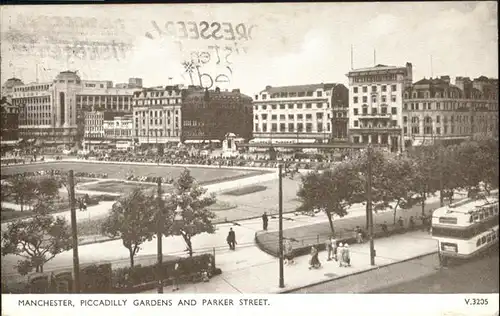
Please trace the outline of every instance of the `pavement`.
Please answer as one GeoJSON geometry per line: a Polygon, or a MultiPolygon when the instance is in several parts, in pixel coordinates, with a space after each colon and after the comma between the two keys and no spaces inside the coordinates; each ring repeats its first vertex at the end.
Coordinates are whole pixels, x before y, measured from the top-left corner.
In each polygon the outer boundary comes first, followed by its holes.
{"type": "MultiPolygon", "coordinates": [[[[258,264],[252,263],[251,253],[239,251],[238,246],[233,253],[233,261],[228,262],[218,256],[216,258],[216,265],[222,269],[223,273],[214,277],[207,283],[184,284],[180,286],[180,290],[174,293],[215,293],[236,294],[259,293],[279,293],[341,278],[376,269],[419,256],[424,256],[436,252],[437,248],[436,242],[426,232],[413,232],[401,235],[396,235],[376,240],[375,246],[377,254],[375,267],[370,265],[369,244],[357,244],[351,246],[351,267],[341,267],[334,261],[326,261],[326,252],[322,251],[319,256],[322,263],[322,268],[308,270],[309,255],[295,258],[295,264],[285,266],[284,272],[285,288],[279,288],[279,268],[278,259],[271,258],[258,264]]],[[[164,287],[165,292],[172,291],[172,286],[164,287]]],[[[156,293],[155,289],[143,293],[156,293]]]]}

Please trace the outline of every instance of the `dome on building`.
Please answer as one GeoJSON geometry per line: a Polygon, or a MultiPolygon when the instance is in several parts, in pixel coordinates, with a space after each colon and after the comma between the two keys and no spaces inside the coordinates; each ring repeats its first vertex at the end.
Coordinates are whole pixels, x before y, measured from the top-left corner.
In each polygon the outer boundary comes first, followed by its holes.
{"type": "Polygon", "coordinates": [[[3,84],[4,89],[11,89],[16,86],[23,85],[25,84],[19,79],[17,78],[10,78],[3,84]]]}
{"type": "Polygon", "coordinates": [[[55,81],[65,80],[75,80],[75,82],[80,82],[80,77],[78,76],[76,70],[75,72],[69,71],[63,71],[56,76],[55,81]]]}

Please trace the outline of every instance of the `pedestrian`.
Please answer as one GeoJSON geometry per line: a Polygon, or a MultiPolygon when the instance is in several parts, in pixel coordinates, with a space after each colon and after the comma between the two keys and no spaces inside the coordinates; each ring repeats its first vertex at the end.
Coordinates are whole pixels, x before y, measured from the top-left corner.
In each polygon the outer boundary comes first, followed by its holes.
{"type": "Polygon", "coordinates": [[[263,230],[266,231],[267,231],[268,227],[268,217],[266,212],[264,212],[263,216],[262,214],[263,230]]]}
{"type": "Polygon", "coordinates": [[[311,249],[311,257],[309,263],[309,269],[316,269],[322,266],[321,265],[321,264],[318,257],[318,251],[315,246],[312,246],[311,249]]]}
{"type": "Polygon", "coordinates": [[[414,230],[415,226],[415,222],[413,216],[410,216],[409,221],[409,228],[410,230],[414,230]]]}
{"type": "Polygon", "coordinates": [[[328,238],[325,242],[325,249],[327,252],[327,261],[331,261],[332,259],[332,251],[331,238],[328,238]]]}
{"type": "Polygon", "coordinates": [[[363,233],[360,227],[358,226],[357,225],[354,231],[355,233],[355,238],[357,243],[363,243],[363,233]]]}
{"type": "Polygon", "coordinates": [[[289,239],[285,239],[284,249],[283,250],[284,252],[285,264],[290,265],[290,264],[294,264],[293,250],[293,246],[290,240],[289,239]]]}
{"type": "Polygon", "coordinates": [[[385,220],[383,224],[381,224],[381,228],[385,236],[388,236],[389,235],[387,222],[385,220]]]}
{"type": "Polygon", "coordinates": [[[398,220],[398,224],[401,231],[404,229],[404,221],[402,217],[400,216],[398,220]]]}
{"type": "Polygon", "coordinates": [[[344,245],[343,252],[343,262],[347,265],[345,266],[349,267],[351,266],[350,253],[349,245],[347,243],[344,245]]]}
{"type": "Polygon", "coordinates": [[[332,235],[331,239],[332,255],[334,260],[337,261],[338,261],[337,250],[337,242],[336,240],[332,235]]]}
{"type": "Polygon", "coordinates": [[[343,259],[344,259],[343,255],[344,249],[343,243],[340,243],[337,249],[337,255],[339,263],[339,267],[343,267],[344,265],[343,259]]]}
{"type": "Polygon", "coordinates": [[[229,246],[230,250],[235,250],[236,240],[235,233],[231,227],[230,229],[227,238],[227,242],[229,246]]]}
{"type": "Polygon", "coordinates": [[[172,283],[173,287],[172,291],[176,291],[179,290],[179,283],[180,267],[179,262],[175,262],[172,274],[172,283]]]}

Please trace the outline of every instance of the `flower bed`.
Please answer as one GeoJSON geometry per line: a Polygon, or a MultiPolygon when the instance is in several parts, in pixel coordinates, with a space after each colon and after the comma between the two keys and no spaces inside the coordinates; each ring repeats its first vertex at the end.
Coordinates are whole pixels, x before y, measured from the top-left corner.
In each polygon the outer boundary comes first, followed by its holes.
{"type": "Polygon", "coordinates": [[[254,193],[264,191],[268,188],[266,186],[258,185],[252,185],[254,186],[249,186],[234,190],[223,193],[226,195],[240,196],[254,193]]]}

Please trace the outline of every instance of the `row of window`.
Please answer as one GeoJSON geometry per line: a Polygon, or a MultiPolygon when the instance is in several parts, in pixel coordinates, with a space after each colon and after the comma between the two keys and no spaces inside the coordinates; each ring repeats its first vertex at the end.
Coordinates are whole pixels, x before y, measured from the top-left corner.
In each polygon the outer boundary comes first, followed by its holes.
{"type": "Polygon", "coordinates": [[[156,117],[163,117],[165,112],[167,117],[173,116],[172,115],[172,113],[174,113],[176,117],[179,113],[179,110],[174,110],[176,111],[170,110],[164,110],[166,111],[158,110],[154,110],[156,111],[150,110],[148,114],[147,111],[140,111],[134,112],[134,116],[137,119],[138,116],[147,117],[145,116],[156,117]]]}
{"type": "MultiPolygon", "coordinates": [[[[380,97],[380,102],[382,103],[386,103],[387,101],[387,96],[384,95],[380,97]]],[[[372,103],[377,103],[378,101],[378,97],[376,96],[372,96],[371,99],[372,103]]],[[[359,97],[355,96],[353,98],[353,102],[354,104],[358,104],[359,102],[359,97]]],[[[397,98],[395,95],[391,95],[391,102],[397,102],[397,98]]],[[[368,102],[368,98],[367,96],[363,96],[362,99],[362,103],[366,103],[368,102]]]]}
{"type": "Polygon", "coordinates": [[[50,86],[51,85],[37,85],[35,86],[30,86],[14,87],[14,91],[17,92],[22,92],[37,91],[41,91],[48,90],[50,86]]]}
{"type": "Polygon", "coordinates": [[[353,126],[355,127],[364,128],[373,128],[373,126],[376,126],[378,128],[382,128],[397,127],[397,120],[391,120],[391,122],[379,122],[378,124],[374,124],[370,122],[366,124],[360,124],[358,120],[354,120],[353,122],[353,126]]]}
{"type": "Polygon", "coordinates": [[[392,136],[392,140],[387,134],[372,134],[372,135],[367,135],[357,136],[353,136],[353,143],[358,144],[363,143],[368,144],[366,143],[383,144],[389,144],[389,140],[393,144],[397,144],[398,140],[398,136],[392,136]],[[371,143],[370,140],[370,136],[371,136],[371,143]]]}
{"type": "Polygon", "coordinates": [[[496,241],[499,237],[499,231],[498,229],[495,231],[493,231],[487,235],[477,239],[476,246],[478,247],[484,244],[485,244],[496,241]]]}
{"type": "MultiPolygon", "coordinates": [[[[286,120],[287,117],[289,121],[290,120],[296,120],[294,119],[300,120],[304,119],[304,114],[290,114],[286,115],[284,114],[280,114],[279,117],[280,120],[286,120]]],[[[316,119],[320,120],[324,118],[324,113],[320,112],[315,114],[316,119]]],[[[305,114],[305,119],[308,120],[312,120],[313,116],[312,114],[305,114]]],[[[268,118],[268,114],[261,114],[262,121],[263,120],[267,120],[268,118]]],[[[278,119],[278,115],[276,114],[272,114],[271,116],[271,120],[276,120],[278,119]]],[[[259,120],[259,115],[255,115],[255,120],[259,120]]],[[[327,119],[330,119],[330,113],[327,113],[327,119]]],[[[343,113],[338,113],[341,114],[343,113]]]]}
{"type": "Polygon", "coordinates": [[[487,231],[492,229],[493,227],[498,226],[498,212],[497,215],[483,222],[476,224],[472,225],[465,229],[458,229],[454,227],[432,227],[432,235],[436,237],[447,237],[459,239],[471,239],[480,234],[487,231]]]}
{"type": "MultiPolygon", "coordinates": [[[[467,126],[458,126],[456,129],[453,125],[449,128],[445,125],[442,131],[441,127],[436,127],[435,132],[433,132],[432,126],[424,126],[424,134],[427,135],[434,135],[432,134],[439,135],[453,134],[464,135],[470,135],[471,133],[488,132],[493,132],[495,128],[491,125],[487,126],[481,126],[478,128],[474,126],[471,128],[467,126]]],[[[420,134],[420,126],[411,126],[412,134],[420,134]]],[[[405,126],[403,128],[403,133],[406,135],[409,129],[405,126]]]]}
{"type": "MultiPolygon", "coordinates": [[[[388,114],[387,107],[381,107],[380,112],[382,114],[388,114]]],[[[362,110],[362,114],[364,115],[368,115],[368,109],[367,107],[363,107],[362,110]]],[[[393,115],[397,115],[397,109],[396,107],[392,107],[391,110],[391,114],[393,115]]],[[[378,109],[376,108],[372,108],[371,113],[373,115],[377,115],[378,113],[378,109]]],[[[353,110],[353,114],[356,116],[359,115],[359,110],[358,108],[354,108],[353,110]]]]}
{"type": "MultiPolygon", "coordinates": [[[[50,97],[48,96],[45,96],[41,97],[31,97],[19,99],[12,99],[13,104],[17,106],[19,106],[27,104],[43,104],[50,103],[50,97]]],[[[29,107],[29,106],[30,105],[26,106],[29,107]]]]}
{"type": "Polygon", "coordinates": [[[113,102],[123,102],[132,103],[132,99],[133,100],[131,96],[112,96],[114,97],[106,96],[87,96],[77,95],[77,101],[78,103],[82,102],[95,103],[101,103],[108,102],[106,103],[113,102]]]}
{"type": "MultiPolygon", "coordinates": [[[[323,97],[323,91],[316,91],[316,94],[314,94],[314,91],[303,91],[301,92],[288,92],[274,93],[270,95],[271,100],[272,99],[277,98],[285,98],[304,97],[323,97]]],[[[262,96],[262,100],[266,100],[267,98],[267,94],[263,93],[262,96]]],[[[327,97],[328,96],[330,95],[329,90],[325,93],[327,97]]],[[[255,99],[258,100],[259,95],[255,95],[255,99]]]]}
{"type": "Polygon", "coordinates": [[[407,109],[416,110],[464,110],[468,111],[472,110],[477,111],[491,110],[495,110],[496,106],[492,103],[481,103],[459,102],[415,102],[417,103],[411,102],[405,102],[403,106],[404,110],[409,110],[407,109]]]}
{"type": "MultiPolygon", "coordinates": [[[[270,126],[270,132],[304,132],[304,123],[287,123],[289,124],[283,123],[278,124],[273,122],[270,126]]],[[[313,130],[314,124],[310,123],[305,123],[305,132],[320,132],[318,133],[326,132],[330,132],[330,123],[326,123],[326,130],[325,127],[322,123],[317,123],[315,126],[317,130],[313,130]]],[[[254,132],[268,132],[268,124],[264,123],[261,127],[259,124],[255,124],[254,128],[254,132]]]]}
{"type": "Polygon", "coordinates": [[[165,97],[169,96],[170,97],[179,97],[182,95],[180,90],[177,93],[173,90],[169,90],[165,91],[150,91],[148,92],[144,91],[141,93],[140,93],[139,97],[143,98],[148,97],[154,98],[165,97]]]}
{"type": "Polygon", "coordinates": [[[329,106],[327,102],[323,102],[325,103],[310,103],[286,104],[282,104],[276,105],[278,104],[264,105],[255,105],[254,108],[255,111],[262,110],[267,110],[268,108],[274,110],[278,109],[278,105],[280,110],[289,109],[314,109],[312,108],[318,109],[329,108],[329,106]]]}
{"type": "MultiPolygon", "coordinates": [[[[474,122],[474,116],[461,115],[457,115],[456,117],[452,115],[449,118],[450,123],[453,124],[456,122],[459,123],[470,124],[468,123],[473,124],[474,122]]],[[[489,117],[477,116],[479,122],[483,122],[488,121],[490,122],[494,120],[494,117],[488,116],[489,117]]],[[[411,119],[411,123],[416,124],[420,123],[420,118],[417,116],[413,116],[411,119]]],[[[433,123],[432,117],[428,116],[427,115],[424,119],[424,123],[429,124],[433,123]]],[[[436,123],[441,123],[441,116],[437,114],[436,119],[436,123]]],[[[446,125],[448,122],[448,116],[443,116],[443,121],[446,125]]],[[[403,122],[407,124],[408,118],[407,116],[403,116],[403,122]]]]}
{"type": "MultiPolygon", "coordinates": [[[[149,125],[159,126],[163,125],[163,122],[167,123],[165,124],[167,125],[171,125],[172,123],[172,122],[169,117],[168,119],[164,121],[164,120],[160,118],[161,119],[150,119],[149,121],[149,125]]],[[[145,126],[147,121],[148,120],[143,119],[142,122],[142,126],[145,126]]],[[[177,128],[179,123],[176,117],[174,120],[176,126],[177,128]]],[[[139,121],[136,118],[136,126],[140,125],[139,124],[139,121]]]]}
{"type": "MultiPolygon", "coordinates": [[[[380,87],[380,91],[383,92],[387,92],[388,88],[388,86],[386,85],[381,85],[380,87]]],[[[378,86],[374,85],[372,85],[371,88],[371,92],[373,93],[378,92],[378,86]]],[[[391,93],[392,92],[396,92],[397,90],[397,86],[398,85],[394,84],[390,86],[391,93]]],[[[362,86],[361,88],[363,93],[367,93],[368,91],[368,86],[362,86]]],[[[353,93],[358,93],[359,91],[359,87],[353,87],[353,93]]]]}
{"type": "Polygon", "coordinates": [[[145,99],[147,100],[136,100],[134,101],[134,105],[138,106],[149,105],[175,105],[183,103],[181,102],[183,101],[179,98],[173,98],[169,99],[151,100],[145,99]]]}
{"type": "Polygon", "coordinates": [[[180,136],[180,133],[178,129],[172,130],[166,130],[165,133],[162,129],[156,130],[149,130],[149,133],[144,129],[141,130],[135,129],[135,136],[140,136],[147,137],[145,136],[160,137],[164,136],[171,137],[175,137],[180,136]]]}

